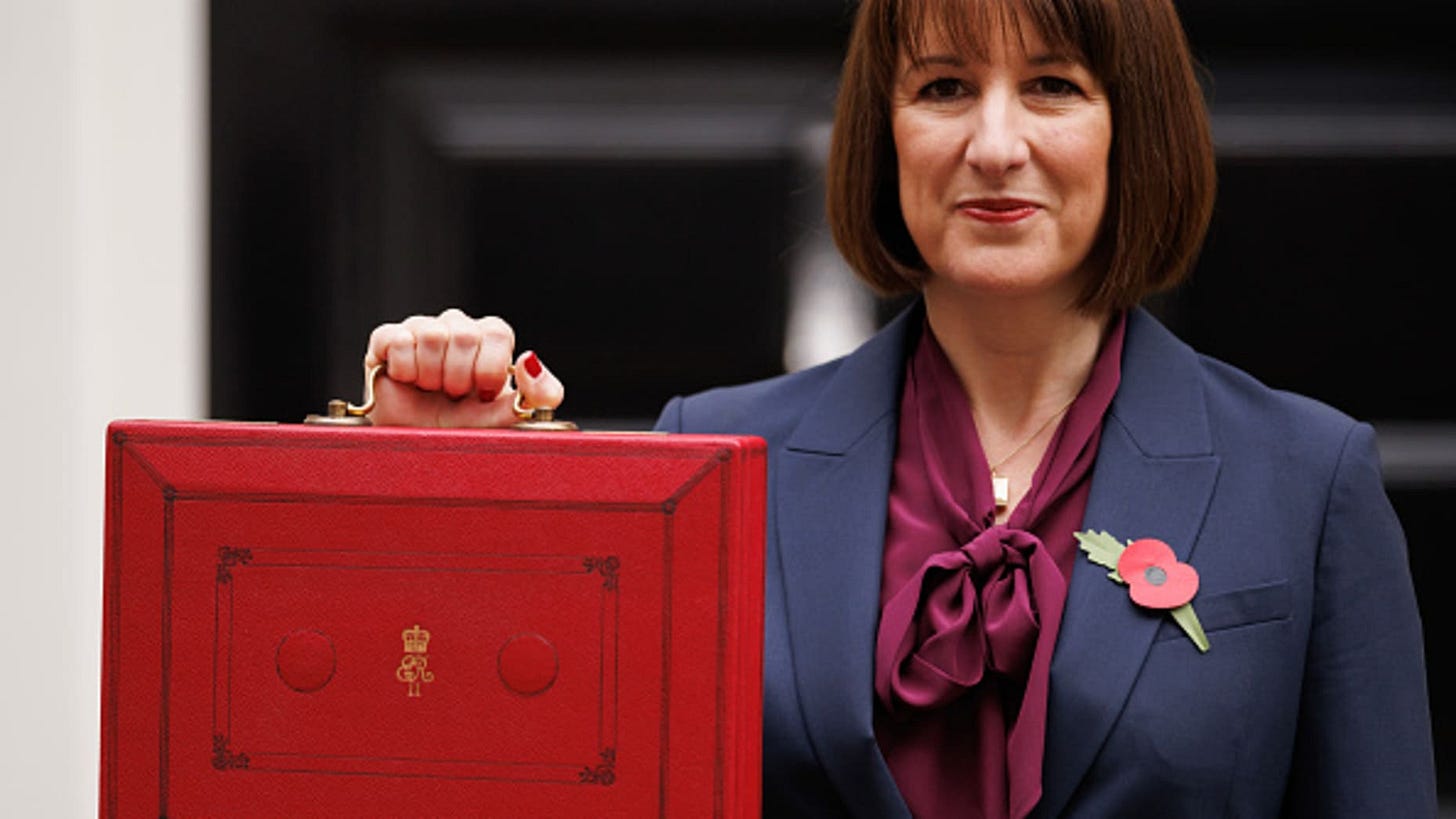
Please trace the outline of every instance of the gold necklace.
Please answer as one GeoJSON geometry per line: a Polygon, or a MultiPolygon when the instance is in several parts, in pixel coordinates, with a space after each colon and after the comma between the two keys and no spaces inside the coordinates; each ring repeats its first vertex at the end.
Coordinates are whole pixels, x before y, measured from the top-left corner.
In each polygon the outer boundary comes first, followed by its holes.
{"type": "Polygon", "coordinates": [[[999,468],[1006,463],[1045,431],[1050,424],[1068,410],[1077,397],[1075,394],[1071,399],[1042,423],[1029,437],[1024,440],[1005,456],[989,467],[991,475],[994,505],[997,512],[1004,510],[1009,505],[1010,497],[1010,482],[1008,478],[998,473],[999,468]]]}

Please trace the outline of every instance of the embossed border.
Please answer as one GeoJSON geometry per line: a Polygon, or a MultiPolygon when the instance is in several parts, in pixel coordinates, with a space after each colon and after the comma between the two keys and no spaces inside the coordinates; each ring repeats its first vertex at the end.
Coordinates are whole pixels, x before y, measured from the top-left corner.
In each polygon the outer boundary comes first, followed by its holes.
{"type": "MultiPolygon", "coordinates": [[[[442,498],[385,499],[347,494],[298,493],[294,494],[180,491],[139,451],[142,446],[174,445],[203,448],[351,449],[344,439],[272,442],[257,440],[200,437],[160,426],[156,429],[114,430],[110,433],[108,490],[109,510],[107,589],[110,599],[106,612],[111,653],[103,672],[110,681],[102,739],[105,761],[102,777],[107,784],[104,805],[107,817],[119,815],[118,790],[120,740],[117,731],[118,695],[122,661],[121,576],[125,558],[122,545],[124,463],[130,458],[150,479],[161,494],[163,511],[163,560],[161,628],[161,698],[159,712],[158,815],[167,816],[170,768],[169,730],[170,714],[172,572],[175,504],[179,501],[327,502],[454,507],[482,505],[493,502],[442,498]]],[[[674,510],[680,501],[715,471],[721,470],[723,500],[728,498],[733,462],[732,446],[706,444],[677,453],[624,451],[612,457],[654,459],[673,458],[701,462],[701,466],[660,503],[536,503],[499,500],[496,505],[523,508],[635,512],[654,511],[662,515],[664,536],[663,575],[671,577],[674,510]]],[[[712,729],[715,738],[714,815],[723,816],[727,758],[726,725],[722,718],[726,701],[727,637],[730,626],[726,617],[728,582],[727,550],[730,509],[720,507],[718,541],[719,609],[715,684],[716,706],[712,729]]],[[[663,672],[660,729],[658,816],[665,818],[670,775],[670,674],[671,584],[664,584],[663,672]]],[[[411,445],[377,446],[376,451],[518,454],[528,453],[600,458],[604,454],[575,452],[568,446],[506,446],[494,442],[477,445],[420,447],[411,445]]],[[[615,764],[615,752],[602,763],[615,764]]]]}
{"type": "Polygon", "coordinates": [[[532,555],[504,555],[496,553],[381,552],[343,549],[320,550],[221,546],[218,551],[214,597],[213,688],[213,767],[220,771],[253,770],[287,773],[375,775],[610,785],[615,781],[614,763],[617,745],[620,584],[621,558],[572,554],[532,555]],[[527,763],[512,760],[378,757],[363,754],[340,757],[330,755],[270,751],[263,747],[235,748],[232,737],[232,646],[235,621],[234,592],[246,575],[257,569],[296,569],[301,571],[398,570],[413,572],[539,574],[572,577],[601,576],[600,582],[590,581],[600,591],[599,678],[596,752],[592,758],[557,762],[527,763]]]}

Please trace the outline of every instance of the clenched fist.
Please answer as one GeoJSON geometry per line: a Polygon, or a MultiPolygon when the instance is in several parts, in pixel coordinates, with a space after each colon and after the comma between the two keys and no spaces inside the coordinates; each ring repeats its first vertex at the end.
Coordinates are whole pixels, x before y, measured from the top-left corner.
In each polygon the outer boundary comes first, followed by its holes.
{"type": "Polygon", "coordinates": [[[401,322],[382,324],[372,331],[365,359],[366,369],[383,362],[386,376],[375,383],[375,404],[369,418],[376,424],[430,427],[508,427],[518,420],[513,405],[518,390],[524,406],[556,409],[564,399],[564,386],[544,365],[534,352],[515,353],[515,335],[510,325],[494,316],[475,319],[452,307],[435,317],[413,316],[401,322]],[[513,361],[515,389],[510,385],[513,361]]]}

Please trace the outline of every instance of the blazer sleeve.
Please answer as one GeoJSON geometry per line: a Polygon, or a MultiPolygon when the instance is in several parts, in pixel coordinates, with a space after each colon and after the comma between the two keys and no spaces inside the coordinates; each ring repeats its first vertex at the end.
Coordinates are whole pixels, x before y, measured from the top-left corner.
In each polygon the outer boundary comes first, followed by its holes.
{"type": "Polygon", "coordinates": [[[675,396],[665,405],[654,425],[653,430],[659,432],[682,432],[682,408],[683,400],[681,396],[675,396]]]}
{"type": "Polygon", "coordinates": [[[1373,429],[1367,424],[1355,424],[1347,436],[1329,490],[1315,574],[1315,592],[1294,756],[1284,814],[1299,817],[1436,817],[1437,807],[1434,761],[1421,632],[1404,535],[1383,487],[1373,429]]]}

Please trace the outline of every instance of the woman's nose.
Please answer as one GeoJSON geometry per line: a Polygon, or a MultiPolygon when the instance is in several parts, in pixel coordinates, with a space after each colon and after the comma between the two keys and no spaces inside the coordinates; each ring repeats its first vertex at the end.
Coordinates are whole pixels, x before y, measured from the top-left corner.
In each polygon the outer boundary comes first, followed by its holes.
{"type": "Polygon", "coordinates": [[[985,94],[974,109],[970,118],[965,154],[965,162],[975,170],[990,176],[1000,176],[1023,165],[1029,160],[1030,148],[1026,131],[1026,115],[1016,94],[999,91],[985,94]]]}

